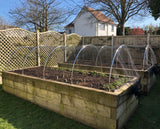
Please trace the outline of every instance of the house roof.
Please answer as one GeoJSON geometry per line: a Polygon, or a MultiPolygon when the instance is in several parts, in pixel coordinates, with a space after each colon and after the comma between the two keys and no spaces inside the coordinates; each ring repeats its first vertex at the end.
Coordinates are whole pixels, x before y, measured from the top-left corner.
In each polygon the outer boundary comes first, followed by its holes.
{"type": "Polygon", "coordinates": [[[110,18],[106,16],[101,12],[93,9],[89,7],[85,7],[87,6],[83,7],[86,8],[88,11],[89,12],[98,20],[104,22],[116,25],[117,24],[113,22],[110,18]]]}
{"type": "Polygon", "coordinates": [[[72,22],[67,25],[64,27],[74,27],[74,23],[72,22]]]}
{"type": "MultiPolygon", "coordinates": [[[[80,11],[85,10],[89,12],[99,21],[100,21],[112,24],[117,25],[117,24],[113,22],[110,18],[106,16],[101,12],[93,9],[89,7],[84,6],[82,10],[80,11]]],[[[72,22],[65,26],[65,28],[68,27],[73,27],[74,25],[74,21],[72,21],[72,22]]],[[[78,14],[79,15],[81,12],[78,14]]],[[[76,18],[75,17],[75,19],[76,19],[76,18]]]]}

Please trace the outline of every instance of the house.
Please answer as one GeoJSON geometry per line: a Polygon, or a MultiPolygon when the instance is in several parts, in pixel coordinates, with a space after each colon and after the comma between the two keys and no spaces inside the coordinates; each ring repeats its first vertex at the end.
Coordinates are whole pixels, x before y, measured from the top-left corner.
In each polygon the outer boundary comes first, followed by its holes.
{"type": "Polygon", "coordinates": [[[109,36],[113,35],[116,36],[117,30],[117,24],[115,23],[109,18],[99,11],[97,11],[91,8],[84,6],[80,12],[75,19],[71,23],[66,26],[65,27],[66,32],[67,34],[76,33],[81,36],[109,36]]]}

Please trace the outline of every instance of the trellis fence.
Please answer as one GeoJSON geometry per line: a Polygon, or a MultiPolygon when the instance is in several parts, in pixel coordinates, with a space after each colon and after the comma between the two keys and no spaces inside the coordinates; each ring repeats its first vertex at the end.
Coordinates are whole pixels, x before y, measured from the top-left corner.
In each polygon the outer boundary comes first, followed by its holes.
{"type": "MultiPolygon", "coordinates": [[[[1,30],[0,33],[0,71],[5,70],[18,69],[24,67],[30,67],[39,65],[44,65],[45,60],[52,49],[56,46],[62,45],[63,46],[72,45],[70,44],[75,45],[74,42],[76,42],[80,43],[81,41],[81,37],[75,34],[70,35],[62,34],[59,33],[54,31],[42,32],[37,31],[36,33],[33,33],[20,28],[11,28],[13,29],[1,30]],[[24,57],[28,56],[27,57],[27,58],[24,57]]],[[[63,52],[58,51],[57,52],[56,56],[63,52]]],[[[52,59],[54,58],[56,57],[52,57],[52,59]]]]}
{"type": "MultiPolygon", "coordinates": [[[[1,71],[4,70],[9,70],[35,66],[43,66],[47,57],[52,50],[57,46],[70,46],[77,47],[77,45],[81,45],[92,44],[97,46],[105,45],[112,46],[111,56],[112,55],[113,57],[114,52],[113,48],[118,45],[123,44],[135,46],[146,46],[146,44],[150,43],[153,48],[154,48],[158,62],[160,61],[159,51],[160,45],[160,36],[150,36],[150,38],[147,38],[147,36],[124,36],[126,37],[120,36],[110,37],[110,36],[88,37],[80,37],[80,36],[76,34],[72,34],[68,35],[59,33],[54,31],[42,32],[37,31],[36,33],[33,33],[20,28],[11,28],[13,29],[1,30],[0,31],[0,77],[1,75],[1,71]]],[[[51,57],[48,62],[48,65],[56,65],[56,60],[60,59],[59,57],[64,54],[62,49],[59,49],[52,54],[51,57]]],[[[132,53],[138,52],[134,50],[135,52],[132,53]]]]}

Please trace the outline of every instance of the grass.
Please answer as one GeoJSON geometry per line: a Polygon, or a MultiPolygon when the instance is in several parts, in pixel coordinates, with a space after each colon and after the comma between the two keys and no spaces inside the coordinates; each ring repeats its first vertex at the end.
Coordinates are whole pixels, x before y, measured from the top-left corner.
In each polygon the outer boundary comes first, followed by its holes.
{"type": "Polygon", "coordinates": [[[7,93],[2,90],[2,86],[0,86],[0,129],[93,129],[80,123],[64,117],[51,111],[44,109],[36,105],[24,100],[14,96],[7,93]]]}
{"type": "MultiPolygon", "coordinates": [[[[0,85],[0,129],[91,129],[91,128],[72,120],[64,117],[51,111],[49,111],[29,102],[21,99],[9,94],[4,92],[0,85]]],[[[137,110],[132,117],[128,122],[123,129],[160,129],[160,81],[160,77],[159,77],[157,82],[148,96],[141,97],[140,100],[139,106],[137,110]]]]}
{"type": "Polygon", "coordinates": [[[148,96],[141,97],[140,100],[139,106],[137,110],[124,128],[125,129],[160,129],[160,76],[157,80],[156,85],[154,85],[150,92],[148,96]]]}

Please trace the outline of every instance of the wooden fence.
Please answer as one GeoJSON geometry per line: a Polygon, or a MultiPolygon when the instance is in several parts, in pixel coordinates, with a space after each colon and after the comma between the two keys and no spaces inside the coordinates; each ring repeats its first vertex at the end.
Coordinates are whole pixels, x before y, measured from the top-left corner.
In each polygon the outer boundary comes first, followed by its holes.
{"type": "MultiPolygon", "coordinates": [[[[152,36],[152,35],[148,37],[146,36],[113,36],[115,37],[109,36],[105,36],[81,37],[76,34],[72,34],[68,35],[59,33],[54,31],[42,32],[37,31],[36,33],[33,33],[20,28],[11,28],[13,29],[1,30],[0,33],[0,70],[22,68],[24,60],[27,54],[31,51],[31,52],[26,60],[25,66],[28,67],[35,66],[39,64],[40,65],[44,65],[44,62],[47,56],[52,49],[56,46],[62,45],[63,46],[75,46],[85,44],[92,44],[98,46],[106,45],[114,47],[123,44],[125,44],[130,46],[145,47],[149,42],[155,51],[158,61],[159,63],[160,59],[159,49],[160,45],[160,36],[152,36]],[[41,46],[36,48],[33,51],[32,49],[37,46],[41,46]],[[37,63],[37,58],[42,59],[38,62],[37,63]],[[41,52],[39,53],[41,54],[37,55],[37,51],[41,52]]],[[[111,53],[114,54],[114,52],[111,53]]]]}
{"type": "MultiPolygon", "coordinates": [[[[57,32],[54,31],[42,32],[37,31],[36,33],[33,33],[20,28],[11,28],[13,29],[1,30],[0,31],[0,71],[5,70],[18,69],[24,67],[30,67],[40,65],[44,65],[45,60],[52,49],[56,46],[63,45],[61,46],[75,45],[76,42],[76,45],[81,43],[81,37],[75,34],[69,35],[61,34],[57,32]],[[28,56],[27,57],[27,58],[24,57],[28,56]],[[39,54],[36,53],[38,52],[39,54]]],[[[55,59],[53,56],[51,59],[55,59]]],[[[54,63],[53,61],[49,64],[54,63]]]]}
{"type": "MultiPolygon", "coordinates": [[[[141,52],[143,46],[143,50],[147,44],[150,43],[155,52],[157,59],[158,62],[160,62],[160,53],[159,55],[160,47],[160,36],[127,36],[106,36],[80,37],[80,36],[76,34],[72,34],[68,35],[59,33],[54,31],[42,32],[37,31],[36,33],[33,33],[20,28],[11,28],[13,29],[1,30],[0,31],[0,72],[3,70],[8,70],[17,69],[25,67],[39,66],[43,66],[47,57],[51,51],[56,46],[71,46],[76,47],[79,45],[94,44],[92,45],[100,46],[107,45],[112,47],[111,57],[113,57],[114,51],[117,49],[112,49],[116,47],[114,46],[120,46],[118,45],[125,44],[131,46],[137,46],[140,50],[140,54],[141,52]]],[[[52,55],[50,59],[48,64],[51,65],[55,65],[56,63],[56,59],[60,59],[58,55],[63,54],[62,50],[60,51],[55,51],[58,53],[52,55]]],[[[132,56],[139,57],[138,49],[137,48],[134,55],[132,56]]]]}

